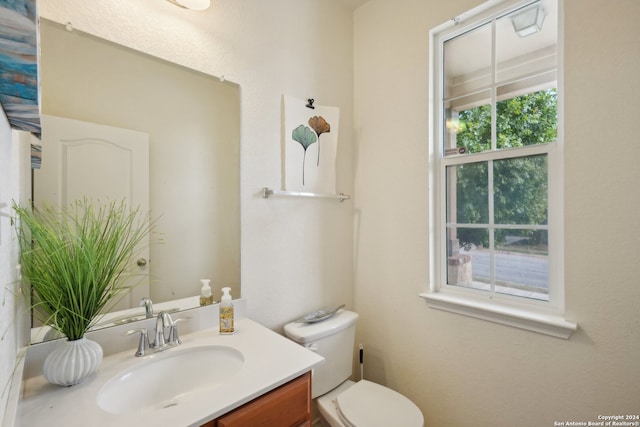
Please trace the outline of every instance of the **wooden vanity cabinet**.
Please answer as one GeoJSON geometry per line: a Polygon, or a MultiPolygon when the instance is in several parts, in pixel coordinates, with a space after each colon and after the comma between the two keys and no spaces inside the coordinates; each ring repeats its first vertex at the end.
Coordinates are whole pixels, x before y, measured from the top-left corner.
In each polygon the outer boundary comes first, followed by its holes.
{"type": "Polygon", "coordinates": [[[222,416],[203,425],[202,427],[311,427],[311,372],[307,372],[301,376],[258,398],[222,416]]]}

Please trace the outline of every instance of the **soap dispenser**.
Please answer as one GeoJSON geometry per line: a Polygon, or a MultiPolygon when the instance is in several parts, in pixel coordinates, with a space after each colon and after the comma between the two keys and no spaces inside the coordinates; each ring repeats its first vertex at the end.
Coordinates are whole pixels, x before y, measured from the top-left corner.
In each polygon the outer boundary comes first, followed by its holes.
{"type": "Polygon", "coordinates": [[[234,327],[234,309],[230,292],[231,288],[227,287],[222,288],[223,294],[220,303],[219,307],[220,317],[219,322],[220,334],[232,334],[235,332],[234,327]]]}
{"type": "Polygon", "coordinates": [[[209,284],[211,280],[205,279],[201,279],[202,286],[201,289],[200,302],[200,306],[204,306],[213,304],[213,298],[211,288],[209,284]]]}

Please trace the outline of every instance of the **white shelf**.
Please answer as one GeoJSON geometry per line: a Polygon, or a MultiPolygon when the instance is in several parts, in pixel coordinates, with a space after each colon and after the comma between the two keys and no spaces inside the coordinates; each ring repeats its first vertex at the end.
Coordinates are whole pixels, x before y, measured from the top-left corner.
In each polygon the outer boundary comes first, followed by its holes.
{"type": "Polygon", "coordinates": [[[342,193],[336,194],[325,194],[306,192],[290,191],[278,190],[274,190],[267,187],[263,187],[262,190],[262,197],[267,198],[275,196],[292,197],[324,198],[339,199],[340,202],[350,199],[351,197],[350,195],[346,195],[342,193]]]}

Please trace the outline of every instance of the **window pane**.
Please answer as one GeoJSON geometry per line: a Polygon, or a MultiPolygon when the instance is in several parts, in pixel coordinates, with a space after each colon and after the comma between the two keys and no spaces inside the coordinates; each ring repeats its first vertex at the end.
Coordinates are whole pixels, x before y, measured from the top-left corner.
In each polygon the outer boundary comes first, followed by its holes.
{"type": "MultiPolygon", "coordinates": [[[[445,149],[445,155],[458,154],[462,154],[457,149],[463,148],[465,153],[476,153],[491,150],[491,114],[490,95],[488,90],[477,94],[473,97],[468,97],[458,100],[466,103],[468,107],[458,107],[458,109],[451,108],[446,110],[447,120],[446,124],[445,149]],[[475,105],[471,102],[475,100],[475,105]]],[[[457,103],[459,106],[462,102],[457,103]]]]}
{"type": "Polygon", "coordinates": [[[553,142],[557,139],[557,101],[556,88],[540,91],[503,100],[497,103],[497,149],[513,148],[553,142]]]}
{"type": "MultiPolygon", "coordinates": [[[[486,247],[478,246],[472,244],[459,246],[457,252],[449,253],[447,265],[447,284],[488,291],[493,290],[497,293],[545,301],[549,300],[548,234],[546,230],[504,230],[496,230],[496,235],[501,234],[500,238],[503,242],[492,251],[486,247]],[[492,262],[495,280],[491,279],[492,262]]],[[[483,236],[480,240],[488,240],[488,230],[472,228],[449,229],[450,236],[457,235],[462,242],[462,236],[472,234],[483,236]]],[[[456,239],[450,239],[450,248],[455,249],[456,239]]]]}
{"type": "Polygon", "coordinates": [[[536,225],[547,224],[548,208],[548,174],[547,155],[541,155],[499,160],[494,161],[494,224],[519,224],[536,225]]]}
{"type": "Polygon", "coordinates": [[[557,66],[556,48],[557,32],[556,14],[555,10],[557,6],[555,2],[545,2],[544,8],[540,3],[519,9],[501,18],[496,21],[496,45],[497,81],[501,82],[518,80],[524,76],[539,73],[557,66]],[[527,27],[520,36],[516,33],[516,27],[521,28],[527,27]]]}
{"type": "Polygon", "coordinates": [[[466,224],[484,224],[488,223],[489,216],[488,199],[488,183],[487,162],[481,162],[447,167],[447,222],[451,223],[466,224]]]}
{"type": "Polygon", "coordinates": [[[460,95],[469,93],[491,84],[491,24],[487,24],[449,40],[444,43],[444,79],[445,85],[444,90],[445,98],[450,99],[460,95]]]}
{"type": "Polygon", "coordinates": [[[448,253],[447,284],[452,285],[471,287],[478,289],[489,289],[490,277],[489,260],[490,260],[488,247],[489,243],[489,228],[451,227],[448,228],[447,253],[448,253]]]}
{"type": "Polygon", "coordinates": [[[548,301],[549,295],[548,231],[544,230],[515,229],[496,229],[495,234],[496,249],[495,254],[495,291],[499,293],[548,301]]]}

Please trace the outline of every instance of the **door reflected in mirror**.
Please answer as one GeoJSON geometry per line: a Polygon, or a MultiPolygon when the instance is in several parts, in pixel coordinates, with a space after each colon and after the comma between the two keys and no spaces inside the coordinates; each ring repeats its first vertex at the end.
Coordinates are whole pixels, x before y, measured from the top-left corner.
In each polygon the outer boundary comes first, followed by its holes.
{"type": "MultiPolygon", "coordinates": [[[[149,273],[149,291],[132,298],[130,304],[137,307],[140,296],[150,297],[154,304],[200,295],[201,279],[210,279],[215,300],[219,300],[221,287],[230,286],[235,297],[240,297],[240,207],[239,196],[240,106],[239,85],[153,57],[75,30],[70,32],[61,25],[45,19],[40,19],[41,49],[40,67],[42,114],[146,133],[149,137],[149,205],[152,216],[159,217],[157,229],[162,235],[162,243],[151,246],[147,266],[149,273]]],[[[40,187],[49,178],[41,175],[47,162],[47,127],[43,126],[43,170],[34,170],[34,201],[38,203],[40,187]]],[[[115,170],[114,182],[120,178],[115,170]]]]}

